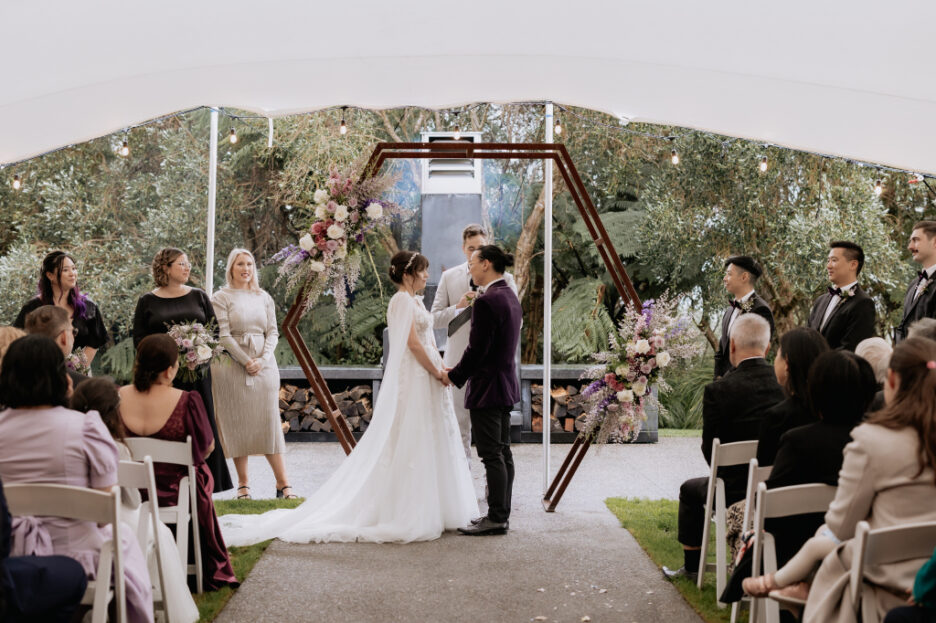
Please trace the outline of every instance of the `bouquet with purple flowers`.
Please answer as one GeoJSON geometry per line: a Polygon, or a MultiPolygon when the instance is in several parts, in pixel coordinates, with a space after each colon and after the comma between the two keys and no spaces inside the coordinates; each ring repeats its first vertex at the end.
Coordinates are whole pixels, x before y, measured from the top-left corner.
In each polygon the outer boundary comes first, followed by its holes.
{"type": "Polygon", "coordinates": [[[358,180],[354,171],[340,172],[333,166],[325,188],[316,190],[312,197],[312,205],[306,210],[312,215],[309,223],[302,231],[297,244],[290,244],[272,257],[270,261],[280,263],[277,282],[284,277],[290,291],[300,290],[305,296],[304,314],[326,290],[330,290],[335,299],[336,308],[343,325],[348,302],[347,293],[353,291],[359,278],[365,251],[376,274],[376,268],[367,247],[366,234],[388,226],[399,209],[396,204],[378,199],[381,195],[392,187],[395,179],[389,176],[376,176],[358,180]]]}
{"type": "Polygon", "coordinates": [[[91,368],[83,349],[84,348],[77,349],[66,357],[66,367],[70,370],[86,376],[91,376],[91,368]]]}
{"type": "Polygon", "coordinates": [[[179,369],[178,376],[182,382],[192,382],[203,377],[208,369],[208,364],[219,359],[224,350],[215,334],[216,326],[213,320],[207,326],[198,322],[173,324],[168,326],[168,335],[174,339],[179,349],[179,369]]]}
{"type": "Polygon", "coordinates": [[[593,358],[598,364],[587,369],[582,378],[596,379],[581,393],[585,399],[586,413],[585,426],[581,433],[596,443],[635,440],[646,417],[646,407],[654,403],[662,412],[662,407],[651,387],[655,385],[661,390],[669,389],[663,377],[663,369],[683,360],[698,356],[704,346],[700,340],[698,331],[690,318],[678,314],[679,298],[671,299],[665,294],[658,299],[645,301],[639,310],[629,304],[616,332],[609,334],[609,351],[596,354],[593,358]]]}

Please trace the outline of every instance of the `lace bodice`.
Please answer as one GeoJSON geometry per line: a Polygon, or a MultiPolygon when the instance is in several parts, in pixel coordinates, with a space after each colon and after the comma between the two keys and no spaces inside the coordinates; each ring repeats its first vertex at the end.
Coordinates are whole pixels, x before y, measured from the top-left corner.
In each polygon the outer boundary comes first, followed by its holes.
{"type": "MultiPolygon", "coordinates": [[[[425,308],[422,296],[412,296],[404,292],[400,292],[394,296],[406,298],[405,302],[413,308],[415,314],[413,318],[418,339],[435,365],[442,367],[442,360],[435,342],[432,314],[425,308]]],[[[415,364],[419,370],[425,370],[418,363],[407,346],[403,344],[405,351],[403,355],[404,362],[415,364]]]]}

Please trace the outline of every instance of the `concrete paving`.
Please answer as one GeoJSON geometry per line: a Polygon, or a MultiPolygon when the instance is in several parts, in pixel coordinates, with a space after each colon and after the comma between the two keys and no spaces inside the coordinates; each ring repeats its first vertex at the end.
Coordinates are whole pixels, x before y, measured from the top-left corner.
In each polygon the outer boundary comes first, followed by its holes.
{"type": "MultiPolygon", "coordinates": [[[[617,496],[675,499],[682,480],[706,473],[697,438],[664,438],[655,445],[606,446],[590,450],[555,513],[544,513],[540,502],[543,486],[542,448],[538,445],[514,445],[516,472],[511,530],[506,536],[468,537],[447,533],[436,541],[403,545],[358,543],[297,545],[274,541],[218,618],[221,623],[236,621],[320,621],[324,623],[440,621],[493,623],[530,621],[591,622],[669,621],[699,623],[699,619],[604,505],[606,497],[617,496]]],[[[289,443],[285,459],[297,494],[309,493],[329,475],[344,456],[338,444],[289,443]]],[[[249,459],[254,498],[273,494],[274,483],[263,458],[249,459]]],[[[570,446],[552,445],[551,473],[557,469],[570,446]]],[[[479,497],[484,491],[483,468],[476,459],[471,465],[479,497]]],[[[215,497],[230,498],[233,491],[215,497]]]]}

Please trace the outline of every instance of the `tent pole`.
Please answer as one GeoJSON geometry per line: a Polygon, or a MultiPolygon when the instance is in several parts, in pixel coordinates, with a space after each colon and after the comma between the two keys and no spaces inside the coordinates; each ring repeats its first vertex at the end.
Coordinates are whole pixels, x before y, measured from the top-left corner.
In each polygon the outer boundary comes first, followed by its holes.
{"type": "Polygon", "coordinates": [[[208,195],[206,253],[205,290],[210,297],[213,291],[213,275],[214,259],[217,174],[218,134],[218,119],[219,115],[217,107],[213,107],[210,116],[210,139],[208,195]]]}
{"type": "MultiPolygon", "coordinates": [[[[543,282],[543,403],[542,426],[543,462],[543,490],[544,496],[550,484],[551,400],[551,314],[552,270],[551,266],[552,248],[552,189],[553,163],[550,158],[544,161],[544,249],[543,282]]],[[[547,102],[545,108],[545,143],[553,143],[553,102],[547,102]]]]}

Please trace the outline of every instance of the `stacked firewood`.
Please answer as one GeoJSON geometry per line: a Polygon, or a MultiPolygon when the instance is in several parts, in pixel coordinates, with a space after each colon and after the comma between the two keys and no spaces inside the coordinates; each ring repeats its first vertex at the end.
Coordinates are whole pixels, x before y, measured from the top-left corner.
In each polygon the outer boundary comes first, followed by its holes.
{"type": "MultiPolygon", "coordinates": [[[[288,423],[288,432],[332,432],[332,426],[311,389],[298,387],[290,384],[283,384],[279,393],[279,406],[284,429],[288,423]]],[[[371,386],[360,385],[335,394],[334,398],[340,411],[344,414],[352,431],[361,432],[365,431],[371,420],[372,415],[371,386]]]]}
{"type": "MultiPolygon", "coordinates": [[[[579,386],[554,384],[551,393],[551,409],[550,420],[552,432],[574,432],[581,431],[584,427],[585,415],[581,391],[587,384],[579,386]]],[[[543,432],[543,402],[542,385],[531,384],[532,432],[543,432]]]]}

